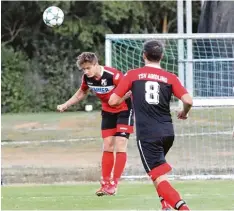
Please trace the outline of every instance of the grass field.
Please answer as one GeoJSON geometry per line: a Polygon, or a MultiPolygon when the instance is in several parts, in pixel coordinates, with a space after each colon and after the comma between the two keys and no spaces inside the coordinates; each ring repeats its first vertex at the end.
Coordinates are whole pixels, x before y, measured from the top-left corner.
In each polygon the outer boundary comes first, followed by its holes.
{"type": "MultiPolygon", "coordinates": [[[[101,119],[100,112],[89,113],[81,112],[22,114],[11,115],[13,114],[2,115],[2,175],[3,181],[6,186],[2,186],[2,209],[34,210],[85,209],[103,209],[108,210],[127,209],[156,210],[160,208],[156,194],[151,184],[143,183],[131,183],[125,182],[121,185],[117,196],[98,198],[93,195],[99,183],[89,183],[73,185],[50,185],[57,182],[62,183],[84,181],[97,181],[100,177],[100,165],[102,146],[102,141],[100,137],[100,123],[101,119]],[[15,186],[16,183],[27,183],[27,185],[15,186]]],[[[176,134],[176,140],[167,158],[168,162],[174,167],[171,174],[186,175],[234,174],[234,148],[232,134],[232,129],[234,122],[234,108],[218,108],[216,109],[198,109],[192,111],[187,121],[180,121],[175,118],[176,113],[172,112],[176,134]]],[[[234,181],[212,180],[204,181],[173,181],[193,210],[234,210],[234,181]]],[[[135,175],[145,175],[133,135],[128,143],[128,160],[124,175],[128,176],[135,175]]]]}
{"type": "MultiPolygon", "coordinates": [[[[86,137],[100,137],[100,125],[101,117],[100,112],[96,111],[91,113],[83,112],[48,113],[22,114],[8,114],[2,115],[2,142],[19,141],[51,140],[58,139],[83,138],[86,137]]],[[[231,131],[234,123],[234,107],[231,108],[203,109],[192,110],[188,120],[184,121],[178,120],[176,118],[175,112],[172,112],[173,120],[175,124],[176,134],[210,133],[214,133],[226,131],[231,131]]]]}
{"type": "MultiPolygon", "coordinates": [[[[102,141],[100,137],[100,125],[101,117],[100,112],[96,111],[90,113],[84,112],[46,113],[24,114],[8,114],[2,115],[2,166],[4,183],[45,183],[70,181],[97,180],[100,172],[100,161],[101,157],[102,141]],[[65,141],[69,139],[74,139],[74,142],[65,141]],[[58,140],[64,140],[64,142],[55,142],[58,140]],[[25,141],[29,141],[25,144],[19,144],[25,141]],[[92,175],[90,172],[90,167],[92,170],[92,175]]],[[[234,148],[232,135],[231,135],[234,122],[234,108],[223,108],[207,109],[195,109],[191,112],[188,120],[182,121],[175,118],[175,111],[172,112],[173,120],[175,124],[176,140],[172,149],[167,158],[168,162],[174,167],[173,174],[180,174],[184,175],[197,174],[201,175],[205,174],[234,174],[234,148]]],[[[128,145],[128,161],[125,175],[144,175],[145,173],[140,160],[135,139],[132,135],[128,145]]]]}
{"type": "MultiPolygon", "coordinates": [[[[116,196],[96,197],[94,194],[95,190],[99,187],[97,183],[73,185],[57,185],[27,186],[10,186],[2,187],[2,209],[5,210],[82,210],[80,209],[89,210],[160,210],[160,205],[153,187],[151,183],[129,183],[125,182],[120,185],[118,193],[116,196]]],[[[182,181],[172,182],[181,193],[183,197],[189,205],[192,210],[234,210],[234,181],[212,181],[182,181]]]]}

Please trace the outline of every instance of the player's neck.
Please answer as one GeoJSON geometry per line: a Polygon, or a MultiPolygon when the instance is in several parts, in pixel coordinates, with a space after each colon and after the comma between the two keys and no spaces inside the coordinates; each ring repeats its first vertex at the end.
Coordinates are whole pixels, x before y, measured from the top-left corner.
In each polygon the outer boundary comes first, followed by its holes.
{"type": "Polygon", "coordinates": [[[161,68],[160,63],[161,62],[149,62],[149,61],[145,63],[145,66],[148,66],[157,68],[161,68]]]}
{"type": "Polygon", "coordinates": [[[96,80],[97,79],[100,79],[102,77],[103,73],[103,68],[100,64],[98,68],[98,69],[95,75],[96,80]]]}

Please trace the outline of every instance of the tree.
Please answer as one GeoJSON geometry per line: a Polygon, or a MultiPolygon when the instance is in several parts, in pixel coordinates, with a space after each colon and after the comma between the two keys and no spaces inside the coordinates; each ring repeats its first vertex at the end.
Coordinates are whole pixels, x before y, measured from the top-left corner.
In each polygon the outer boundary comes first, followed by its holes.
{"type": "MultiPolygon", "coordinates": [[[[4,64],[2,68],[4,79],[4,86],[10,83],[14,90],[27,90],[27,98],[23,97],[25,94],[20,94],[25,101],[23,107],[16,103],[18,98],[13,94],[13,99],[9,102],[7,92],[4,91],[2,101],[6,112],[26,111],[38,111],[55,110],[56,104],[69,98],[76,90],[79,87],[81,74],[78,70],[75,64],[77,55],[84,51],[92,51],[97,53],[100,58],[100,62],[104,64],[104,51],[105,33],[112,33],[172,33],[176,33],[176,2],[165,2],[149,1],[143,2],[119,1],[105,1],[101,2],[89,1],[52,1],[10,2],[2,1],[2,47],[4,54],[4,64]],[[55,28],[46,27],[42,19],[43,10],[52,5],[59,6],[65,14],[65,20],[61,27],[55,28]],[[12,83],[11,77],[20,82],[20,88],[17,83],[12,83]],[[20,75],[18,78],[11,74],[15,72],[20,75]],[[36,101],[34,95],[38,96],[36,101]],[[11,62],[11,57],[15,58],[11,62]]],[[[92,94],[86,99],[98,106],[92,94]]],[[[193,3],[196,8],[192,8],[194,12],[200,10],[200,5],[193,3]]],[[[75,109],[82,109],[84,105],[79,106],[73,108],[75,109]]],[[[197,25],[197,19],[193,22],[197,25]]]]}

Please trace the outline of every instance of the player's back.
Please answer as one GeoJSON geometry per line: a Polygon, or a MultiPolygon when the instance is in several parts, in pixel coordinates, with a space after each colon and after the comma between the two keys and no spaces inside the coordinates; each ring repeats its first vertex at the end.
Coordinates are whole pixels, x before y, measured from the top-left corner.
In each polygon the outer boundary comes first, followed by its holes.
{"type": "Polygon", "coordinates": [[[137,135],[139,139],[159,137],[166,136],[170,136],[174,135],[174,131],[170,111],[170,103],[171,97],[173,92],[172,87],[173,80],[176,76],[162,69],[149,66],[144,66],[144,67],[129,71],[129,78],[131,78],[132,84],[133,102],[136,119],[136,123],[137,135]]]}

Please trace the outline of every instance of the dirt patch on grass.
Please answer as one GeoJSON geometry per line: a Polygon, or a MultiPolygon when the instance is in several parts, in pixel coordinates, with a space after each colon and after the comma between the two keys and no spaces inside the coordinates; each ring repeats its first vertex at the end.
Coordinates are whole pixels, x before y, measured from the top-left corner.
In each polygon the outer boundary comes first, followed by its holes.
{"type": "Polygon", "coordinates": [[[100,178],[100,174],[101,150],[93,148],[82,147],[82,144],[80,147],[70,146],[47,146],[49,147],[40,146],[32,148],[33,147],[13,147],[15,148],[5,147],[2,151],[2,176],[4,184],[23,183],[52,183],[56,182],[79,181],[98,181],[100,178]]]}
{"type": "Polygon", "coordinates": [[[234,154],[234,152],[227,151],[225,152],[217,152],[217,155],[220,156],[233,156],[234,154]]]}
{"type": "Polygon", "coordinates": [[[79,122],[75,119],[65,119],[61,120],[58,124],[58,127],[56,128],[61,129],[73,129],[71,128],[75,129],[78,128],[79,122]]]}
{"type": "Polygon", "coordinates": [[[55,146],[43,147],[39,146],[35,147],[16,147],[12,148],[8,147],[2,150],[2,166],[7,167],[13,167],[13,168],[17,166],[38,168],[43,167],[47,168],[51,167],[55,168],[60,167],[73,168],[79,167],[81,168],[98,166],[100,162],[101,156],[101,150],[93,148],[80,147],[71,146],[55,146]]]}
{"type": "Polygon", "coordinates": [[[38,122],[28,122],[24,123],[18,124],[13,127],[15,129],[31,129],[40,128],[41,126],[42,125],[38,122]]]}

